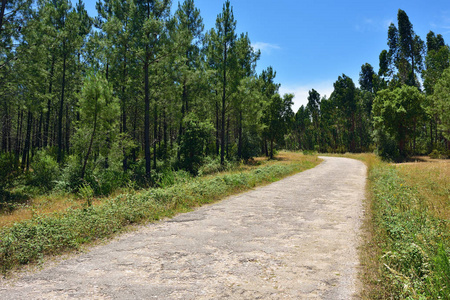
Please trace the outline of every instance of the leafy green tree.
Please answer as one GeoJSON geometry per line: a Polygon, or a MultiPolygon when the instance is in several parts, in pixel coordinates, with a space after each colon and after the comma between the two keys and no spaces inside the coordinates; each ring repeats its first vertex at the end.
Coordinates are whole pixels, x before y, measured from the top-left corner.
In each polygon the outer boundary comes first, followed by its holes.
{"type": "Polygon", "coordinates": [[[312,149],[307,137],[307,133],[309,132],[308,128],[310,127],[311,122],[311,118],[309,110],[302,105],[299,109],[295,115],[294,122],[294,127],[297,135],[298,145],[298,150],[307,150],[312,149]]]}
{"type": "MultiPolygon", "coordinates": [[[[194,94],[199,94],[199,88],[201,88],[201,81],[198,80],[203,71],[201,46],[204,40],[204,24],[199,9],[195,7],[194,0],[185,0],[183,4],[179,3],[177,11],[175,13],[175,27],[171,32],[174,47],[173,51],[174,59],[177,70],[176,80],[181,84],[180,92],[181,100],[181,115],[178,136],[180,141],[184,133],[183,120],[186,115],[190,112],[195,104],[195,100],[194,94]]],[[[178,156],[182,155],[179,151],[178,156]]]]}
{"type": "Polygon", "coordinates": [[[181,158],[181,164],[184,169],[196,175],[206,153],[206,148],[213,136],[214,127],[210,122],[200,121],[193,113],[187,115],[184,120],[186,131],[182,138],[180,146],[181,158]]]}
{"type": "Polygon", "coordinates": [[[422,106],[424,99],[424,95],[415,87],[403,86],[392,90],[383,90],[378,93],[374,101],[372,114],[373,114],[375,133],[380,151],[383,155],[397,160],[406,157],[408,153],[407,148],[408,142],[413,136],[415,132],[414,125],[423,117],[424,113],[422,106]],[[396,148],[388,145],[390,139],[396,143],[396,148]],[[398,153],[394,152],[398,149],[398,153]]]}
{"type": "Polygon", "coordinates": [[[438,118],[439,129],[440,129],[448,144],[447,147],[450,148],[449,142],[450,140],[450,68],[448,68],[443,72],[442,76],[435,85],[433,99],[435,104],[436,114],[438,118]]]}
{"type": "MultiPolygon", "coordinates": [[[[133,49],[142,63],[144,72],[144,76],[143,80],[144,84],[144,147],[146,175],[149,179],[151,175],[151,165],[150,116],[150,96],[151,91],[149,78],[152,67],[155,68],[155,64],[159,62],[163,57],[167,55],[166,49],[167,39],[167,23],[169,19],[171,0],[136,0],[136,12],[133,18],[134,26],[139,29],[133,40],[133,49]]],[[[154,98],[154,108],[156,108],[157,103],[154,98]]]]}
{"type": "Polygon", "coordinates": [[[282,98],[279,94],[275,94],[272,98],[268,105],[263,112],[262,122],[265,126],[264,132],[270,143],[269,159],[273,159],[274,155],[274,147],[275,142],[281,143],[280,142],[284,141],[284,136],[291,127],[291,123],[293,119],[294,115],[292,109],[294,94],[285,94],[282,98]]]}
{"type": "Polygon", "coordinates": [[[352,152],[356,151],[355,121],[356,121],[355,117],[357,106],[357,101],[355,95],[356,89],[352,79],[343,74],[343,75],[338,77],[338,80],[334,84],[334,90],[331,97],[335,103],[341,114],[341,120],[343,128],[345,128],[345,132],[342,136],[342,138],[346,148],[352,152]]]}
{"type": "Polygon", "coordinates": [[[320,102],[321,98],[319,93],[316,90],[312,89],[309,93],[307,107],[310,113],[312,118],[314,146],[316,146],[316,145],[320,147],[320,129],[319,131],[320,125],[320,102]]]}
{"type": "MultiPolygon", "coordinates": [[[[244,121],[244,117],[253,118],[244,111],[253,106],[251,102],[260,102],[254,98],[258,98],[256,86],[256,63],[260,56],[260,51],[255,52],[251,44],[248,34],[241,34],[239,38],[236,42],[236,53],[235,51],[237,65],[232,75],[234,77],[235,83],[234,84],[238,86],[233,96],[232,103],[237,130],[238,147],[237,154],[238,158],[242,158],[243,146],[243,133],[245,122],[244,121]],[[249,95],[250,92],[253,95],[249,95]]],[[[257,117],[257,114],[252,116],[257,117]]]]}
{"type": "Polygon", "coordinates": [[[374,82],[373,84],[375,73],[372,66],[368,63],[365,64],[361,66],[361,70],[359,76],[359,82],[361,89],[369,92],[373,93],[374,89],[374,82]]]}
{"type": "Polygon", "coordinates": [[[230,84],[230,74],[236,66],[236,61],[233,56],[234,56],[236,38],[236,21],[234,18],[234,14],[229,0],[226,0],[223,7],[222,13],[217,16],[216,23],[216,29],[210,31],[210,52],[212,55],[213,67],[220,77],[221,93],[221,110],[220,143],[220,150],[221,164],[224,164],[225,160],[226,117],[227,104],[227,100],[235,87],[230,84]]]}
{"type": "Polygon", "coordinates": [[[80,107],[81,121],[81,125],[77,132],[76,142],[78,153],[83,154],[82,161],[82,167],[80,177],[84,178],[88,161],[94,148],[101,152],[105,155],[109,150],[106,144],[105,136],[111,136],[117,122],[117,118],[119,114],[119,106],[117,98],[114,97],[112,90],[108,82],[99,74],[90,74],[85,80],[79,103],[80,107]]]}

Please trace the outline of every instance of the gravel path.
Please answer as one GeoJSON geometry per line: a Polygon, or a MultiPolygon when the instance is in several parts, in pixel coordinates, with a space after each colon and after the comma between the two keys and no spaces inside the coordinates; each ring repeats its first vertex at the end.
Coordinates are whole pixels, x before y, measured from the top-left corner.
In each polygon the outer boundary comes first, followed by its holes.
{"type": "Polygon", "coordinates": [[[201,208],[166,221],[141,227],[138,231],[126,234],[105,245],[96,246],[88,252],[14,281],[4,281],[0,287],[0,299],[224,299],[357,299],[358,237],[361,223],[366,171],[365,165],[356,160],[324,157],[324,162],[315,168],[261,188],[229,198],[219,203],[201,208]]]}

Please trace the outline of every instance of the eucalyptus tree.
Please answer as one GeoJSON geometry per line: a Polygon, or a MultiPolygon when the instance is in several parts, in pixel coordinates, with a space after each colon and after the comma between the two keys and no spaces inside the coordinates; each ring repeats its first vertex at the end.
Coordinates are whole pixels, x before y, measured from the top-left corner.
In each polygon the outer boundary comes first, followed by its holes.
{"type": "Polygon", "coordinates": [[[373,82],[375,73],[372,66],[368,63],[365,63],[365,64],[361,66],[361,70],[359,74],[359,82],[361,89],[369,92],[372,93],[374,92],[374,84],[373,82]]]}
{"type": "Polygon", "coordinates": [[[355,116],[357,107],[356,92],[356,88],[353,82],[353,80],[344,74],[341,76],[339,76],[337,81],[333,84],[334,90],[331,96],[336,105],[339,110],[341,115],[340,122],[342,126],[345,130],[341,135],[344,145],[342,145],[352,152],[356,151],[355,120],[355,116]]]}
{"type": "Polygon", "coordinates": [[[375,137],[380,151],[382,155],[395,160],[401,160],[415,149],[407,150],[408,141],[415,135],[415,123],[424,116],[422,104],[424,100],[424,95],[415,87],[405,85],[400,88],[392,90],[383,90],[378,93],[374,101],[373,108],[373,116],[375,132],[375,137]]]}
{"type": "Polygon", "coordinates": [[[392,84],[396,85],[397,81],[401,84],[407,84],[413,86],[420,86],[418,74],[420,74],[423,68],[423,54],[425,46],[423,42],[418,35],[415,34],[412,23],[410,21],[408,16],[405,11],[399,9],[397,17],[398,27],[391,23],[388,30],[388,42],[389,50],[385,56],[386,52],[382,52],[380,56],[380,71],[389,76],[393,76],[392,84]]]}
{"type": "Polygon", "coordinates": [[[423,84],[427,95],[426,108],[430,123],[429,124],[430,140],[429,151],[432,151],[439,138],[438,129],[439,118],[436,100],[437,98],[433,96],[436,84],[440,80],[444,70],[448,68],[450,63],[449,59],[450,57],[450,48],[445,43],[442,35],[430,31],[427,35],[427,54],[425,60],[425,68],[423,71],[423,76],[424,80],[423,84]]]}
{"type": "Polygon", "coordinates": [[[435,90],[433,96],[432,95],[436,108],[436,114],[438,121],[438,126],[446,140],[447,140],[447,149],[450,150],[450,68],[447,68],[443,73],[441,77],[438,81],[435,86],[435,90]]]}

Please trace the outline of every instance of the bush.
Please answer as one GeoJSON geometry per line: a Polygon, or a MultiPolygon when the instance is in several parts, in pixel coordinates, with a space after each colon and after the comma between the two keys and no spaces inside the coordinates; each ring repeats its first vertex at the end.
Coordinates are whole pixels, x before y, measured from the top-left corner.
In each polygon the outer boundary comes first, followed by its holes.
{"type": "Polygon", "coordinates": [[[0,153],[0,183],[1,181],[0,189],[0,193],[5,189],[9,187],[13,180],[20,174],[20,170],[18,164],[15,159],[14,155],[11,153],[0,153]]]}
{"type": "Polygon", "coordinates": [[[37,187],[44,191],[52,190],[55,185],[60,173],[60,168],[56,160],[44,150],[42,150],[37,152],[31,165],[32,172],[30,178],[29,184],[33,186],[37,187]]]}
{"type": "Polygon", "coordinates": [[[249,129],[244,129],[242,135],[242,149],[241,158],[247,161],[254,157],[258,156],[260,154],[260,150],[261,140],[260,135],[257,133],[256,129],[251,128],[249,129]]]}
{"type": "MultiPolygon", "coordinates": [[[[59,178],[56,182],[55,189],[65,192],[76,192],[83,183],[85,183],[81,178],[81,173],[82,165],[81,158],[74,155],[72,155],[67,158],[66,163],[63,169],[59,178]]],[[[92,167],[87,166],[85,178],[90,176],[92,172],[92,167]]]]}
{"type": "Polygon", "coordinates": [[[448,157],[448,155],[444,152],[446,151],[440,151],[436,149],[435,149],[429,154],[430,158],[435,159],[444,159],[448,157]]]}
{"type": "Polygon", "coordinates": [[[207,144],[211,141],[214,128],[210,122],[201,122],[195,115],[191,114],[184,118],[185,127],[185,132],[181,139],[180,149],[181,159],[180,164],[182,168],[196,175],[204,157],[207,144]]]}

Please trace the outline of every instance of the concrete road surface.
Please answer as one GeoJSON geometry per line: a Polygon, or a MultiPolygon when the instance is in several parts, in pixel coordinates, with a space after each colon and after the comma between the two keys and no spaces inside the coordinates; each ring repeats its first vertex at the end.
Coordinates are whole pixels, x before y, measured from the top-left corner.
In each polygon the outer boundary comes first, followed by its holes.
{"type": "Polygon", "coordinates": [[[0,287],[0,299],[270,299],[357,299],[357,273],[359,265],[357,250],[361,222],[366,174],[366,167],[359,161],[343,158],[324,158],[324,162],[315,168],[280,181],[199,209],[156,224],[149,224],[115,239],[106,245],[96,246],[86,253],[64,261],[56,265],[12,281],[3,281],[0,287]]]}

